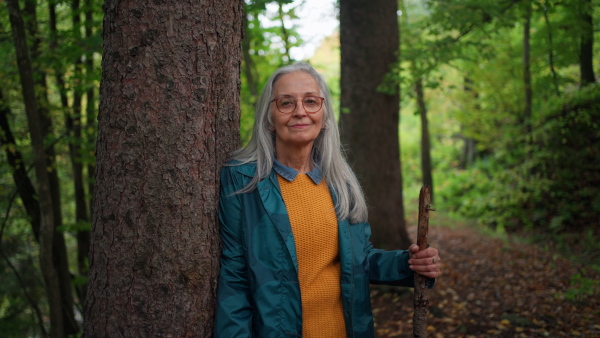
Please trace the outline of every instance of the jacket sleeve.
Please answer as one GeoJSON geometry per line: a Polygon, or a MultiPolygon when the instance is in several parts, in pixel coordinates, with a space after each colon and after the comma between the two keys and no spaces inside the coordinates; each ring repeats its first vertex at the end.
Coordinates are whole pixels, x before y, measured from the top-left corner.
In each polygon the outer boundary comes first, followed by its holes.
{"type": "MultiPolygon", "coordinates": [[[[368,275],[371,284],[383,284],[397,286],[414,287],[414,272],[409,267],[408,262],[410,255],[408,250],[396,250],[388,251],[380,249],[375,249],[370,241],[371,230],[369,223],[364,223],[365,249],[368,267],[368,275]]],[[[433,278],[429,283],[429,288],[433,287],[435,281],[433,278]]]]}
{"type": "Polygon", "coordinates": [[[243,206],[241,194],[232,194],[240,188],[233,171],[233,167],[225,166],[221,173],[221,182],[219,206],[219,216],[222,251],[220,261],[221,265],[217,293],[217,302],[215,326],[215,337],[252,337],[252,305],[247,270],[247,261],[245,253],[243,216],[243,206]]]}

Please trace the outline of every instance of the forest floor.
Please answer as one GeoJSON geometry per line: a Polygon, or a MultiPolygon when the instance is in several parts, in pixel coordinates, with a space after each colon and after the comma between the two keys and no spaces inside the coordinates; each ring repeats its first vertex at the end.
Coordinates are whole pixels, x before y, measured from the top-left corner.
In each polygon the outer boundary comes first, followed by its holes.
{"type": "MultiPolygon", "coordinates": [[[[567,259],[556,253],[541,249],[538,245],[525,243],[521,238],[500,238],[486,234],[467,226],[429,228],[429,243],[440,250],[443,276],[437,280],[434,288],[429,291],[428,331],[430,337],[600,337],[600,272],[597,266],[593,268],[567,259]]],[[[373,286],[371,292],[377,337],[412,337],[413,296],[412,289],[395,287],[373,286]]],[[[416,238],[416,227],[409,227],[410,238],[416,238]]]]}

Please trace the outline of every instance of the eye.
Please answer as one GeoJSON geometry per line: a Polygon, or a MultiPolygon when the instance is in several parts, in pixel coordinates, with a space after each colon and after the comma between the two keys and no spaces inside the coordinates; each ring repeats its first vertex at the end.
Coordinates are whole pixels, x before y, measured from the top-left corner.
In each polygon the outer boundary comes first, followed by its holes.
{"type": "Polygon", "coordinates": [[[284,107],[293,106],[294,104],[294,102],[292,98],[285,97],[278,99],[278,103],[280,107],[284,107]]]}
{"type": "Polygon", "coordinates": [[[318,103],[318,99],[315,97],[308,97],[304,98],[304,104],[309,105],[317,105],[318,103]]]}

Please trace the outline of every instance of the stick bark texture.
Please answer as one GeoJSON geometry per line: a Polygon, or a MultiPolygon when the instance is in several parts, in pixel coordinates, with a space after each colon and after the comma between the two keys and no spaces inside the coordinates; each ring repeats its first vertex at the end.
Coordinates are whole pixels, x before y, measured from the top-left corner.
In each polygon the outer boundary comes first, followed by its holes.
{"type": "MultiPolygon", "coordinates": [[[[414,304],[413,327],[413,335],[420,338],[427,337],[427,309],[429,302],[427,294],[427,290],[429,278],[416,273],[415,272],[414,289],[414,304]]],[[[429,211],[431,210],[431,186],[425,185],[420,189],[417,239],[417,244],[420,250],[425,250],[428,246],[429,211]]]]}

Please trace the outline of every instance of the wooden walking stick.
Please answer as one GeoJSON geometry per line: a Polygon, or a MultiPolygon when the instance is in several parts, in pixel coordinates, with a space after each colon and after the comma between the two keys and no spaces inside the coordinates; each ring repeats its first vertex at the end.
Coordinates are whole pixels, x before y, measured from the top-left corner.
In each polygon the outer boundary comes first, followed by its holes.
{"type": "MultiPolygon", "coordinates": [[[[414,304],[413,327],[413,333],[414,337],[422,338],[427,337],[427,314],[429,301],[426,293],[428,286],[429,278],[428,278],[416,273],[414,275],[414,304]]],[[[436,210],[431,208],[431,190],[430,186],[426,185],[421,188],[419,198],[418,230],[417,231],[417,243],[420,251],[426,249],[428,246],[428,240],[427,240],[429,221],[429,211],[434,211],[436,210]]]]}

